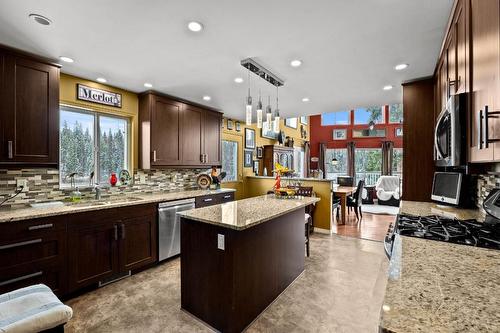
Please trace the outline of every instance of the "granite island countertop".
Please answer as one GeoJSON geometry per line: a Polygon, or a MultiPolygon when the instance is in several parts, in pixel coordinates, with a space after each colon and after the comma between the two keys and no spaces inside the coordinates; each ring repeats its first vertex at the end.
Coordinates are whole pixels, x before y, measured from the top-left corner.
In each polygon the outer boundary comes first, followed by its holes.
{"type": "Polygon", "coordinates": [[[382,332],[400,333],[427,332],[500,332],[500,251],[469,246],[396,235],[393,253],[390,264],[388,281],[384,302],[381,313],[380,327],[382,332]]]}
{"type": "Polygon", "coordinates": [[[400,208],[399,212],[402,214],[406,214],[420,216],[437,215],[444,216],[450,218],[455,218],[464,220],[469,219],[475,219],[479,221],[479,222],[483,222],[486,214],[479,209],[466,209],[440,205],[436,203],[430,202],[426,202],[408,201],[402,200],[400,203],[400,208]]]}
{"type": "Polygon", "coordinates": [[[184,218],[237,230],[243,230],[286,214],[293,211],[318,202],[321,198],[313,197],[302,197],[295,199],[277,199],[274,194],[270,194],[211,206],[181,212],[177,213],[184,218]]]}
{"type": "Polygon", "coordinates": [[[29,219],[69,214],[120,207],[177,200],[199,197],[199,196],[212,195],[222,193],[235,192],[235,189],[223,189],[217,190],[191,190],[149,193],[124,193],[123,196],[115,196],[108,198],[103,198],[99,201],[93,200],[83,200],[78,203],[65,203],[64,205],[41,208],[35,208],[27,206],[26,208],[14,208],[0,209],[0,223],[20,221],[29,219]]]}

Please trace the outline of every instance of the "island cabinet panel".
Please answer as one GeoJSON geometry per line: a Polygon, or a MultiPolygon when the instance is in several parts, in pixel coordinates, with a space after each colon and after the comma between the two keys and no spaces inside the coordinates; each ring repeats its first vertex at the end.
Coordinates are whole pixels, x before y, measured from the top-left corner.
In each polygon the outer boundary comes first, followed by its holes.
{"type": "Polygon", "coordinates": [[[0,97],[2,108],[0,119],[0,165],[57,165],[58,161],[59,123],[59,66],[43,62],[38,59],[15,53],[11,50],[0,50],[0,64],[1,68],[0,83],[2,87],[2,92],[0,97]]]}
{"type": "Polygon", "coordinates": [[[2,223],[0,227],[0,294],[38,283],[43,283],[50,287],[59,297],[66,292],[66,269],[65,265],[66,251],[66,224],[63,218],[55,217],[53,218],[42,218],[25,221],[2,223]]]}
{"type": "Polygon", "coordinates": [[[212,195],[200,196],[195,198],[195,207],[198,208],[210,206],[223,203],[234,201],[234,192],[225,192],[227,193],[223,193],[212,195]]]}
{"type": "Polygon", "coordinates": [[[140,95],[139,100],[140,163],[142,168],[178,166],[176,167],[209,167],[213,165],[217,166],[221,165],[221,129],[222,113],[205,107],[156,93],[150,92],[140,95]]]}
{"type": "Polygon", "coordinates": [[[304,207],[274,219],[243,230],[236,230],[199,222],[185,218],[181,218],[181,307],[221,332],[241,332],[289,285],[304,271],[304,207]],[[224,250],[218,248],[218,235],[224,235],[224,250]]]}
{"type": "Polygon", "coordinates": [[[124,272],[144,267],[157,261],[157,247],[156,206],[150,204],[108,209],[71,215],[69,220],[68,233],[68,256],[67,260],[69,280],[68,287],[70,293],[86,286],[106,281],[124,272]]]}

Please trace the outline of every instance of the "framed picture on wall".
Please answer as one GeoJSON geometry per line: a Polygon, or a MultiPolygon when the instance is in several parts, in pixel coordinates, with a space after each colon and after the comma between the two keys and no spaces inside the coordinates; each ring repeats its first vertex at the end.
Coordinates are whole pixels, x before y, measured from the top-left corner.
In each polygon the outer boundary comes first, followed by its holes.
{"type": "Polygon", "coordinates": [[[347,130],[345,129],[334,129],[333,132],[333,140],[346,140],[347,138],[347,130]]]}
{"type": "Polygon", "coordinates": [[[257,147],[257,159],[262,159],[263,157],[263,147],[257,147]]]}
{"type": "Polygon", "coordinates": [[[308,117],[306,116],[301,116],[300,119],[300,123],[306,125],[308,124],[308,117]]]}
{"type": "Polygon", "coordinates": [[[271,126],[268,126],[267,122],[263,122],[263,125],[261,131],[261,137],[275,140],[277,139],[278,133],[275,133],[273,129],[274,125],[274,121],[272,121],[271,126]]]}
{"type": "Polygon", "coordinates": [[[239,121],[236,121],[235,124],[235,128],[237,132],[240,132],[241,130],[241,125],[239,121]]]}
{"type": "Polygon", "coordinates": [[[259,171],[260,161],[258,160],[254,160],[253,163],[253,171],[256,176],[260,175],[259,174],[259,171]]]}
{"type": "Polygon", "coordinates": [[[245,148],[250,149],[255,149],[256,147],[255,129],[246,128],[245,129],[245,148]]]}
{"type": "Polygon", "coordinates": [[[253,165],[253,150],[245,149],[244,152],[244,167],[252,167],[253,165]]]}
{"type": "Polygon", "coordinates": [[[402,137],[403,135],[403,128],[399,128],[401,127],[395,129],[395,136],[398,137],[402,137]]]}
{"type": "Polygon", "coordinates": [[[297,118],[286,118],[285,121],[285,126],[292,128],[297,129],[297,118]]]}
{"type": "Polygon", "coordinates": [[[229,119],[227,119],[227,129],[229,130],[233,130],[234,126],[234,124],[233,120],[229,119]]]}

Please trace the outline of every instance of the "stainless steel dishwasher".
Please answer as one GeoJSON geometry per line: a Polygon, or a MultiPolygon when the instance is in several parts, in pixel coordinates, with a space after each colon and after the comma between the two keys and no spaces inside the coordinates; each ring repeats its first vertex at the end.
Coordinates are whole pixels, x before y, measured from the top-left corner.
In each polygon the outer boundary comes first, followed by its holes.
{"type": "Polygon", "coordinates": [[[195,208],[195,199],[187,199],[183,200],[160,203],[158,207],[158,230],[159,260],[161,261],[176,255],[180,254],[180,217],[175,213],[188,210],[195,208]]]}

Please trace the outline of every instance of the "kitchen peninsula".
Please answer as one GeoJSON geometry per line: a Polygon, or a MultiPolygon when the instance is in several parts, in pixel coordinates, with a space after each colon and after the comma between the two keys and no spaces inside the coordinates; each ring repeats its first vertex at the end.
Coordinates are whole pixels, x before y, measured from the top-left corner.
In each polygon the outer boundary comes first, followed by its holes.
{"type": "Polygon", "coordinates": [[[305,207],[318,202],[320,198],[304,197],[296,199],[277,199],[272,194],[246,199],[178,213],[181,217],[181,307],[217,330],[224,332],[241,332],[278,296],[304,271],[305,248],[304,243],[304,221],[305,207]]]}

